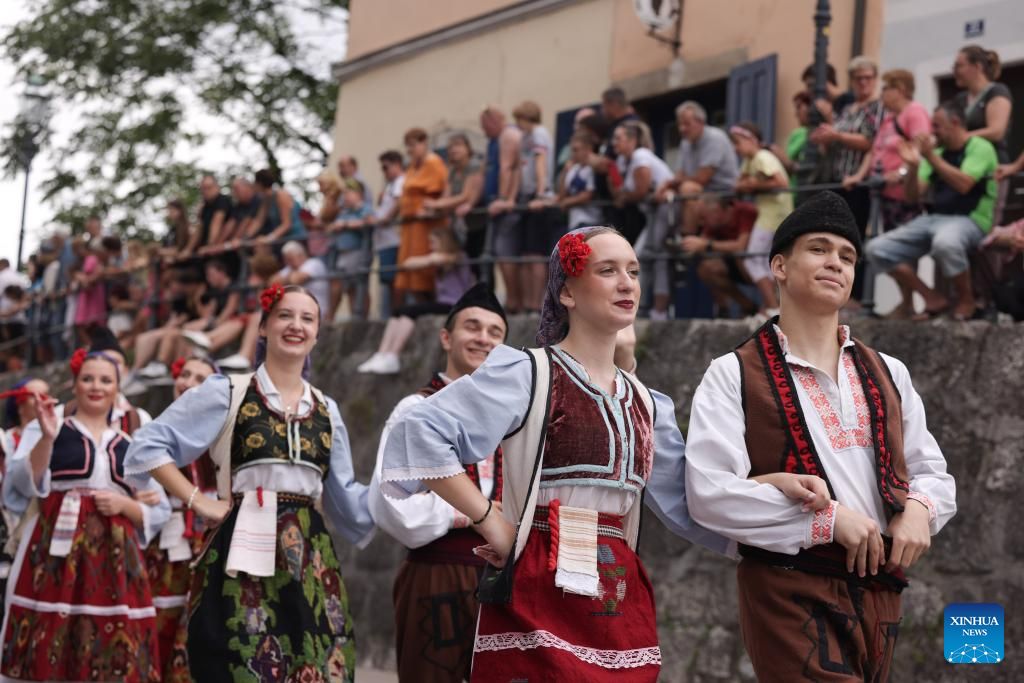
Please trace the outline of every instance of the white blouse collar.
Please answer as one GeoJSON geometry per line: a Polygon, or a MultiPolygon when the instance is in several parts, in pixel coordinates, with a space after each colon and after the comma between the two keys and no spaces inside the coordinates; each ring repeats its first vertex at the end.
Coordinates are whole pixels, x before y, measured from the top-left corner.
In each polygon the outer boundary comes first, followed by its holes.
{"type": "MultiPolygon", "coordinates": [[[[280,392],[273,383],[266,369],[265,364],[261,364],[255,374],[260,391],[274,410],[284,413],[285,408],[280,392]]],[[[312,409],[313,405],[312,391],[308,381],[302,380],[303,386],[303,392],[295,413],[299,415],[304,415],[312,409]]]]}

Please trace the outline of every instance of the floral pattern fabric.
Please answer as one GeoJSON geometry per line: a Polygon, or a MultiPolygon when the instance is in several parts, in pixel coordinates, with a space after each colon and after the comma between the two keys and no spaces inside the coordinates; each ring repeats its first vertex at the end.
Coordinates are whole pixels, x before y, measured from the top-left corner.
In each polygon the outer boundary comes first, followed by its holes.
{"type": "Polygon", "coordinates": [[[214,534],[195,571],[191,596],[188,647],[189,661],[195,663],[191,676],[200,683],[207,681],[310,682],[354,681],[355,668],[355,642],[347,595],[331,539],[319,513],[308,505],[279,499],[277,514],[278,543],[275,574],[271,577],[254,577],[242,572],[232,579],[223,569],[238,512],[236,507],[214,534]]]}
{"type": "Polygon", "coordinates": [[[5,676],[22,680],[115,681],[138,683],[161,680],[158,669],[158,644],[154,610],[145,567],[134,526],[125,516],[105,516],[97,510],[93,497],[83,494],[78,524],[68,557],[54,557],[48,551],[64,494],[57,492],[40,501],[40,513],[27,545],[11,598],[0,669],[5,676]],[[89,614],[90,608],[102,610],[106,615],[89,614]]]}

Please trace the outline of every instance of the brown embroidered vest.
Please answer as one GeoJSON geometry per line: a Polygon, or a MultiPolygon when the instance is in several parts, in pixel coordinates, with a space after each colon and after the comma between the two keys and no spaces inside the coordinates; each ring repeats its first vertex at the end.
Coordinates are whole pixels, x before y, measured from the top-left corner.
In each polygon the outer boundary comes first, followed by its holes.
{"type": "MultiPolygon", "coordinates": [[[[792,375],[773,325],[770,321],[734,351],[740,363],[742,394],[746,426],[745,439],[751,466],[751,476],[779,472],[814,474],[829,482],[808,430],[803,408],[800,404],[792,375]]],[[[888,517],[903,510],[909,488],[903,451],[901,398],[885,363],[877,352],[855,339],[852,351],[854,363],[867,401],[875,454],[876,483],[888,517]]]]}
{"type": "MultiPolygon", "coordinates": [[[[745,442],[751,466],[750,476],[782,472],[817,475],[825,481],[833,498],[835,493],[810,434],[790,369],[774,326],[776,320],[771,320],[735,350],[741,372],[741,390],[745,421],[745,442]]],[[[909,490],[908,477],[903,450],[901,398],[885,362],[876,351],[855,339],[851,352],[855,370],[866,399],[874,452],[876,484],[888,519],[904,510],[909,490]]],[[[845,550],[834,543],[802,550],[797,556],[785,556],[744,545],[740,546],[741,555],[816,573],[845,574],[845,567],[837,559],[845,556],[845,550]]],[[[898,571],[891,581],[887,575],[880,580],[890,589],[899,590],[907,584],[898,571]]]]}
{"type": "Polygon", "coordinates": [[[271,408],[259,390],[257,380],[254,375],[239,408],[231,439],[231,472],[254,465],[284,463],[310,467],[319,471],[322,478],[326,476],[329,467],[333,430],[327,405],[313,394],[313,406],[307,414],[286,420],[284,415],[271,408]],[[289,437],[289,430],[294,430],[298,424],[297,441],[294,433],[289,437]]]}

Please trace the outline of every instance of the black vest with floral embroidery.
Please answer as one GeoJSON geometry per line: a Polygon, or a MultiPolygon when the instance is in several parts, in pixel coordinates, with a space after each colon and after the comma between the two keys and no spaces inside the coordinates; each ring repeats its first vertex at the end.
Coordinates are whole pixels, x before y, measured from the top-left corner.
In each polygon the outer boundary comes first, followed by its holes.
{"type": "Polygon", "coordinates": [[[231,442],[231,467],[233,472],[258,464],[278,464],[285,463],[314,468],[320,472],[322,478],[326,476],[329,466],[333,432],[330,415],[326,404],[313,395],[313,405],[306,415],[293,416],[286,420],[285,415],[270,407],[259,389],[255,375],[239,408],[231,442]]]}

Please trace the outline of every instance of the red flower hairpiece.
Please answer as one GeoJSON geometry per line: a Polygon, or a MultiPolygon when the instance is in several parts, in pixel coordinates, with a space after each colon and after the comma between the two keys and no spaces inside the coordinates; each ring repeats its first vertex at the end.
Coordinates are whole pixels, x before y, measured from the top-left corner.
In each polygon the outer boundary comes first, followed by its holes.
{"type": "Polygon", "coordinates": [[[583,273],[587,259],[593,250],[585,241],[581,233],[563,235],[558,244],[559,259],[564,273],[569,277],[577,277],[583,273]]]}
{"type": "Polygon", "coordinates": [[[88,353],[85,348],[78,348],[72,355],[69,362],[70,369],[73,376],[77,377],[87,357],[88,353]]]}
{"type": "Polygon", "coordinates": [[[178,357],[173,363],[170,369],[170,373],[173,379],[177,379],[180,375],[185,364],[186,364],[187,360],[185,357],[178,357]]]}
{"type": "Polygon", "coordinates": [[[262,291],[260,298],[261,307],[264,312],[269,312],[272,307],[284,296],[285,292],[283,287],[279,284],[275,283],[262,291]]]}

